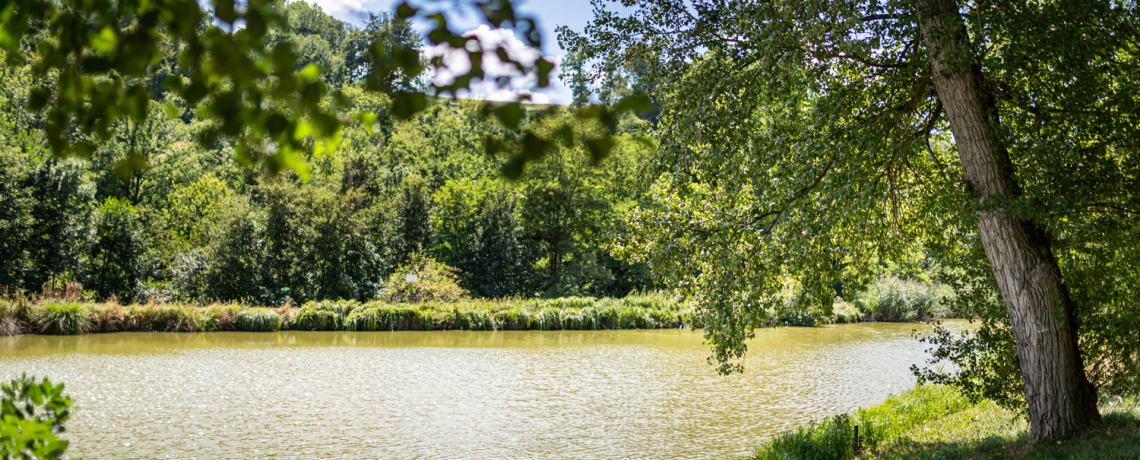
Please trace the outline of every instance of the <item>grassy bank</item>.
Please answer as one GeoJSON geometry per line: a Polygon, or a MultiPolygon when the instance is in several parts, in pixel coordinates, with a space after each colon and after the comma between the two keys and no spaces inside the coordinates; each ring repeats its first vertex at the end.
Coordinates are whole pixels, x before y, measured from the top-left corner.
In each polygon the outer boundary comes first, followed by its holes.
{"type": "MultiPolygon", "coordinates": [[[[0,335],[39,334],[71,335],[98,332],[140,331],[191,332],[229,331],[328,330],[362,331],[431,330],[577,330],[671,328],[699,328],[703,326],[692,304],[678,302],[667,296],[654,294],[602,299],[571,297],[552,299],[471,299],[454,302],[426,302],[421,304],[344,301],[309,302],[299,307],[266,308],[239,303],[219,303],[208,305],[157,303],[122,305],[114,301],[101,303],[81,300],[90,298],[78,283],[67,283],[67,290],[46,290],[39,296],[0,297],[0,335]]],[[[869,321],[910,321],[949,317],[935,291],[920,284],[885,279],[878,282],[864,295],[850,303],[839,298],[827,315],[818,309],[802,310],[789,307],[781,313],[772,312],[771,320],[762,326],[812,326],[869,321]]]]}
{"type": "Polygon", "coordinates": [[[902,394],[891,396],[881,404],[841,415],[782,434],[757,449],[752,459],[974,459],[1022,458],[1027,459],[1134,459],[1140,457],[1140,399],[1115,397],[1102,402],[1101,411],[1106,423],[1104,427],[1091,430],[1075,438],[1032,445],[1028,443],[1029,427],[1024,416],[1001,408],[988,401],[973,404],[956,391],[947,387],[926,385],[902,394]],[[859,426],[863,449],[856,456],[853,450],[853,428],[859,426]]]}
{"type": "Polygon", "coordinates": [[[93,303],[54,299],[36,302],[0,301],[0,335],[37,334],[69,335],[100,332],[141,331],[186,332],[237,331],[260,332],[285,330],[362,331],[433,330],[575,330],[685,328],[697,327],[692,307],[660,296],[632,296],[621,299],[566,298],[541,300],[474,300],[452,303],[394,304],[381,302],[331,301],[311,302],[299,307],[264,308],[235,304],[218,304],[203,306],[176,304],[121,305],[117,303],[93,303]]]}

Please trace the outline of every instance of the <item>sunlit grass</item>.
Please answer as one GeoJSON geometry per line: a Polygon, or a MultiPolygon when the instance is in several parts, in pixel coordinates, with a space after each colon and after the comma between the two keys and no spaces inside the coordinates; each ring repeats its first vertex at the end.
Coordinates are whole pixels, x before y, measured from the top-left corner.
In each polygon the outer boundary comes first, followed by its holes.
{"type": "Polygon", "coordinates": [[[859,425],[864,448],[857,458],[864,459],[1001,459],[1009,458],[1043,459],[1134,459],[1140,457],[1140,405],[1135,398],[1109,398],[1100,405],[1106,424],[1070,439],[1029,444],[1029,425],[1022,414],[1004,409],[991,402],[970,403],[959,393],[947,387],[927,385],[889,398],[884,403],[841,415],[782,434],[758,448],[752,459],[855,459],[852,449],[853,425],[859,425]]]}
{"type": "Polygon", "coordinates": [[[92,329],[92,317],[90,307],[82,303],[60,300],[52,300],[36,306],[32,312],[32,320],[38,332],[45,334],[60,335],[69,335],[82,334],[88,332],[92,329]]]}
{"type": "Polygon", "coordinates": [[[268,310],[251,308],[241,311],[237,316],[237,322],[241,331],[248,332],[269,332],[279,330],[282,322],[280,317],[276,312],[268,310]]]}

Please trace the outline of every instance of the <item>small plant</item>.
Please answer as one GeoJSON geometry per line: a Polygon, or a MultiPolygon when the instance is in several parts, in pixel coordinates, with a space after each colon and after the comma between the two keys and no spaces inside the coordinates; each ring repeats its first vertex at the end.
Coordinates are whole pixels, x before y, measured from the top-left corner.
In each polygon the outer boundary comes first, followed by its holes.
{"type": "Polygon", "coordinates": [[[83,304],[70,301],[49,301],[33,309],[33,322],[40,333],[56,335],[73,335],[86,333],[92,330],[93,324],[91,310],[83,304]]]}
{"type": "Polygon", "coordinates": [[[64,423],[69,419],[72,400],[63,394],[64,384],[54,385],[46,378],[39,382],[32,378],[22,376],[0,387],[3,399],[0,403],[0,458],[27,458],[54,459],[61,458],[68,446],[68,441],[59,439],[58,434],[64,432],[64,423]]]}

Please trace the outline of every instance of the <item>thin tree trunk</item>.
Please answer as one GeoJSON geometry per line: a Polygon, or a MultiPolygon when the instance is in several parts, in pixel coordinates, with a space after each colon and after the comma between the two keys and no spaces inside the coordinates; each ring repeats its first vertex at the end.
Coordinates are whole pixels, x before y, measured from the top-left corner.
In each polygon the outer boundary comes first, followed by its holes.
{"type": "Polygon", "coordinates": [[[982,205],[992,205],[977,213],[979,234],[1003,298],[1009,311],[1031,424],[1031,438],[1033,442],[1067,435],[1102,422],[1097,407],[1096,389],[1087,379],[1078,345],[1075,307],[1063,282],[1058,264],[1050,246],[1050,237],[1041,226],[1009,215],[1001,204],[1020,194],[1013,172],[1013,166],[1006,150],[996,137],[997,115],[992,98],[983,86],[983,76],[975,60],[970,59],[971,48],[956,0],[918,0],[918,9],[921,34],[929,56],[936,92],[945,109],[960,157],[966,183],[982,205]]]}

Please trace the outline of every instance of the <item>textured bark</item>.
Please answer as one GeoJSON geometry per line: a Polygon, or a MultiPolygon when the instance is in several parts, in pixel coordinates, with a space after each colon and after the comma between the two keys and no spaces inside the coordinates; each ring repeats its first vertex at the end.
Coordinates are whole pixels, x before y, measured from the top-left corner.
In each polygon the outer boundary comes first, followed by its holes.
{"type": "Polygon", "coordinates": [[[1031,424],[1031,441],[1064,436],[1101,422],[1095,388],[1087,379],[1078,346],[1075,307],[1063,282],[1058,264],[1050,246],[1050,237],[1041,226],[1009,215],[999,204],[1020,194],[1008,153],[995,136],[997,116],[991,95],[985,90],[983,76],[975,61],[970,59],[971,47],[955,0],[918,0],[920,31],[929,56],[935,91],[944,107],[959,154],[966,184],[982,204],[996,204],[977,213],[979,235],[1010,316],[1031,424]]]}

